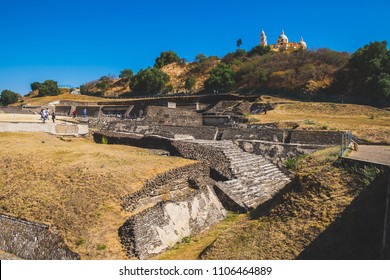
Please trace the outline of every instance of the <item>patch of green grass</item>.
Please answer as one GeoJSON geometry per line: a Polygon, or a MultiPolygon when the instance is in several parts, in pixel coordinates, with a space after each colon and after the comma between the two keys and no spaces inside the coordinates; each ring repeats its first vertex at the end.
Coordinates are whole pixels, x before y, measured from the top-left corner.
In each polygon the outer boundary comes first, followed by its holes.
{"type": "Polygon", "coordinates": [[[358,166],[360,165],[353,165],[351,166],[347,166],[346,169],[357,176],[359,180],[363,185],[363,186],[367,186],[371,184],[377,177],[381,172],[378,168],[372,165],[358,166]]]}
{"type": "Polygon", "coordinates": [[[78,240],[77,238],[75,242],[76,246],[80,246],[84,244],[85,243],[85,239],[83,238],[78,238],[78,240]]]}
{"type": "Polygon", "coordinates": [[[102,144],[108,144],[108,140],[106,136],[102,136],[102,144]]]}
{"type": "Polygon", "coordinates": [[[288,159],[284,162],[284,166],[289,170],[292,171],[296,171],[300,168],[299,163],[301,163],[303,159],[304,159],[308,156],[306,155],[299,155],[293,158],[288,159]]]}
{"type": "Polygon", "coordinates": [[[315,121],[308,119],[307,119],[303,121],[304,124],[309,125],[314,125],[317,123],[315,121]]]}
{"type": "Polygon", "coordinates": [[[181,241],[181,243],[188,243],[186,244],[190,243],[191,239],[191,237],[189,236],[185,236],[187,237],[183,237],[181,241]]]}
{"type": "Polygon", "coordinates": [[[104,244],[98,244],[96,248],[96,249],[100,251],[100,250],[104,250],[108,247],[104,244]]]}

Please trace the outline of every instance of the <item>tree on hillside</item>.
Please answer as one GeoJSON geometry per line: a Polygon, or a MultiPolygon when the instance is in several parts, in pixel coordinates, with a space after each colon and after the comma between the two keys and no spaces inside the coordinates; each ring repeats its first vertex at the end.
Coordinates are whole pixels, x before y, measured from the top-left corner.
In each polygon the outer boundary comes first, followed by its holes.
{"type": "Polygon", "coordinates": [[[207,61],[207,56],[202,53],[201,54],[197,54],[195,57],[195,61],[198,63],[201,63],[205,61],[206,59],[207,61]]]}
{"type": "Polygon", "coordinates": [[[132,92],[136,94],[143,94],[148,95],[161,93],[163,91],[170,79],[169,75],[168,75],[159,69],[155,68],[150,68],[150,67],[144,70],[142,68],[131,80],[131,84],[132,92]]]}
{"type": "Polygon", "coordinates": [[[0,103],[5,106],[15,103],[18,99],[20,95],[12,91],[8,90],[3,90],[1,93],[0,99],[0,103]]]}
{"type": "Polygon", "coordinates": [[[178,62],[180,61],[180,58],[174,51],[170,50],[169,51],[163,52],[161,52],[160,56],[157,58],[156,58],[155,62],[154,67],[158,68],[162,68],[162,67],[171,63],[178,62]]]}
{"type": "Polygon", "coordinates": [[[207,57],[203,54],[197,54],[195,58],[196,62],[192,64],[192,66],[191,73],[194,74],[198,75],[199,74],[204,74],[210,70],[212,68],[214,68],[219,59],[219,58],[215,56],[211,56],[207,57]]]}
{"type": "Polygon", "coordinates": [[[96,83],[96,87],[101,90],[104,91],[108,88],[112,80],[110,77],[106,76],[102,76],[99,80],[99,81],[100,82],[96,83]]]}
{"type": "Polygon", "coordinates": [[[130,81],[132,77],[133,79],[134,74],[132,70],[130,69],[125,69],[121,71],[119,77],[123,79],[123,80],[130,81]]]}
{"type": "Polygon", "coordinates": [[[187,78],[185,82],[185,89],[189,91],[190,92],[192,91],[196,83],[196,79],[193,77],[191,76],[187,78]]]}
{"type": "Polygon", "coordinates": [[[30,84],[31,89],[32,91],[39,90],[39,88],[41,84],[42,83],[36,82],[34,82],[30,84]]]}
{"type": "Polygon", "coordinates": [[[205,89],[208,91],[212,91],[216,90],[221,91],[227,91],[231,90],[235,83],[235,73],[231,66],[224,63],[220,63],[210,72],[210,76],[205,82],[205,89]]]}
{"type": "Polygon", "coordinates": [[[360,48],[354,53],[352,54],[348,63],[342,71],[337,75],[335,84],[343,88],[350,87],[349,89],[352,93],[365,98],[367,102],[378,105],[390,104],[390,52],[387,47],[387,41],[381,42],[372,42],[360,48]]]}
{"type": "Polygon", "coordinates": [[[258,45],[251,49],[248,53],[248,57],[251,57],[257,55],[261,56],[262,55],[269,53],[271,50],[272,49],[268,46],[266,46],[258,45]]]}
{"type": "Polygon", "coordinates": [[[52,80],[47,80],[40,84],[39,89],[38,87],[39,92],[38,96],[55,96],[60,94],[60,90],[56,81],[52,80]]]}
{"type": "Polygon", "coordinates": [[[231,52],[227,54],[222,58],[222,62],[226,63],[227,64],[239,64],[240,61],[244,61],[247,55],[247,52],[243,49],[237,49],[236,52],[231,52]]]}
{"type": "Polygon", "coordinates": [[[241,49],[240,48],[242,44],[243,43],[241,38],[239,38],[236,43],[237,49],[241,49]]]}

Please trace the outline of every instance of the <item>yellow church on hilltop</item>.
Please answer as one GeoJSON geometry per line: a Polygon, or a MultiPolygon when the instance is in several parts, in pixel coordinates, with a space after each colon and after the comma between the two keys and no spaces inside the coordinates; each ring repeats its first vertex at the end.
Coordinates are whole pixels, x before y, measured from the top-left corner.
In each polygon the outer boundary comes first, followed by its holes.
{"type": "MultiPolygon", "coordinates": [[[[278,52],[281,51],[293,51],[302,49],[305,50],[307,49],[307,45],[305,41],[304,43],[302,36],[298,43],[288,41],[288,37],[285,34],[283,30],[282,31],[276,43],[277,44],[273,44],[269,45],[272,51],[278,52]]],[[[267,38],[265,33],[263,29],[260,36],[260,45],[264,46],[268,46],[267,42],[267,38]]]]}

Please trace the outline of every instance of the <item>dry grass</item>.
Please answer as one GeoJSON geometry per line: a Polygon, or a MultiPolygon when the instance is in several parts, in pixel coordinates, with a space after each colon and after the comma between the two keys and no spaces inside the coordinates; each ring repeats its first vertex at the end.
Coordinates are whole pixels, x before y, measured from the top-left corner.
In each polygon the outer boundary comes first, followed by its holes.
{"type": "Polygon", "coordinates": [[[137,191],[146,179],[169,169],[187,164],[193,161],[172,157],[164,157],[150,154],[147,150],[127,146],[95,144],[91,140],[83,139],[61,139],[45,134],[19,133],[0,133],[0,212],[6,213],[32,220],[48,223],[58,228],[71,248],[81,254],[82,259],[122,259],[126,258],[118,237],[117,231],[129,215],[120,209],[120,196],[137,191]]]}
{"type": "Polygon", "coordinates": [[[331,148],[316,153],[300,161],[298,165],[297,181],[293,190],[283,196],[282,203],[273,208],[270,212],[259,218],[244,219],[222,234],[202,257],[206,259],[294,259],[322,232],[336,219],[363,189],[360,184],[343,170],[332,165],[339,152],[338,148],[331,148]]]}
{"type": "Polygon", "coordinates": [[[14,105],[29,105],[40,106],[45,105],[51,102],[60,101],[58,100],[71,101],[93,102],[105,101],[108,99],[98,97],[83,95],[77,95],[68,93],[64,93],[57,96],[34,97],[30,97],[26,96],[21,99],[24,101],[13,104],[14,105]]]}
{"type": "Polygon", "coordinates": [[[275,110],[268,111],[266,115],[249,115],[251,122],[256,123],[278,123],[281,128],[285,127],[284,123],[294,123],[300,126],[296,129],[325,130],[351,130],[355,135],[364,140],[372,142],[379,142],[390,143],[390,112],[372,107],[368,106],[347,104],[321,103],[305,102],[295,102],[286,104],[279,104],[275,110]]]}

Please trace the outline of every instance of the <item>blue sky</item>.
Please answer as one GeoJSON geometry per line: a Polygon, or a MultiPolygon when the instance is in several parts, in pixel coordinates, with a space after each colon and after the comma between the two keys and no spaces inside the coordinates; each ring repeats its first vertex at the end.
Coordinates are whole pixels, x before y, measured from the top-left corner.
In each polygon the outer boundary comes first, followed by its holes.
{"type": "Polygon", "coordinates": [[[199,53],[221,56],[236,49],[236,40],[241,37],[243,43],[242,48],[249,50],[258,43],[261,29],[265,30],[269,43],[274,43],[283,28],[290,41],[298,41],[301,35],[307,43],[310,50],[325,47],[336,50],[352,52],[371,41],[390,40],[390,25],[387,21],[390,5],[387,0],[356,1],[258,1],[251,0],[229,1],[168,1],[82,0],[42,1],[0,0],[0,91],[7,89],[26,95],[32,82],[53,79],[62,84],[77,86],[105,75],[109,74],[118,76],[121,70],[129,68],[136,72],[140,69],[152,66],[161,51],[173,50],[190,62],[199,53]]]}

